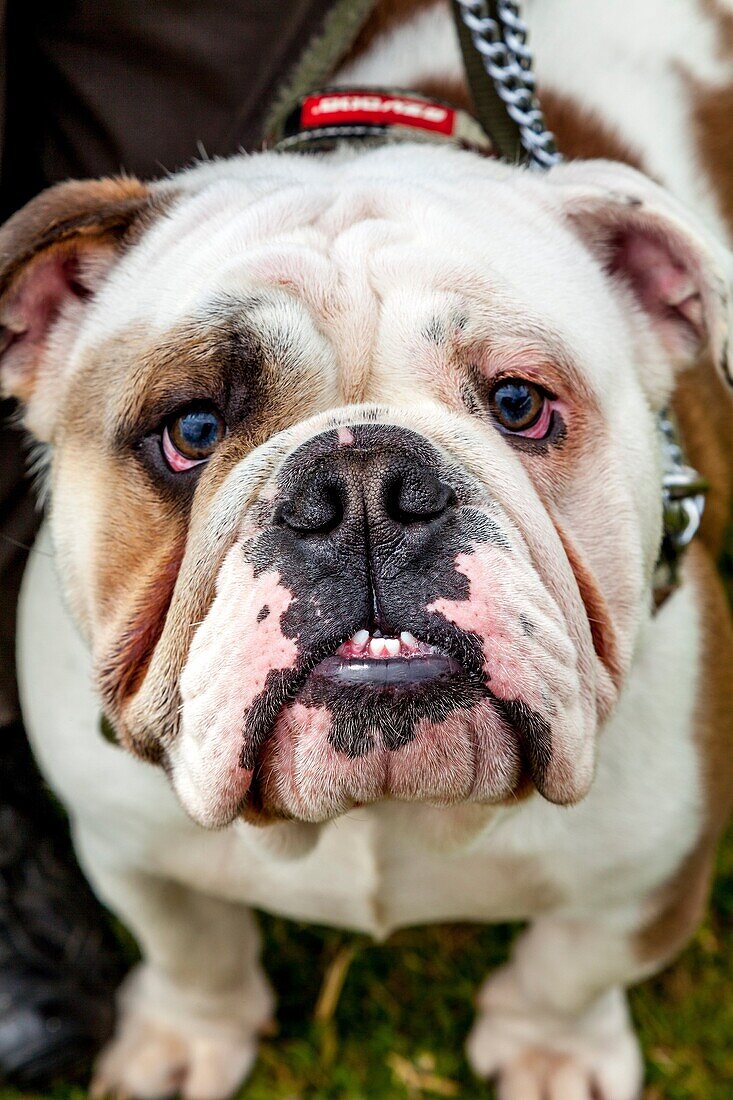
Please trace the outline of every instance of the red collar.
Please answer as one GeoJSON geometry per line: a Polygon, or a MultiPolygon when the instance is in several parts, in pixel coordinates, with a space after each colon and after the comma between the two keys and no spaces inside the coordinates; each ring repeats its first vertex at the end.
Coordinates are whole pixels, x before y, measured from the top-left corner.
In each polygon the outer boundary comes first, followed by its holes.
{"type": "Polygon", "coordinates": [[[298,101],[285,120],[280,133],[270,135],[267,145],[280,151],[327,152],[343,141],[355,141],[379,144],[395,141],[449,142],[488,156],[496,156],[491,141],[479,123],[468,113],[441,101],[412,92],[374,88],[331,88],[309,94],[298,101]]]}

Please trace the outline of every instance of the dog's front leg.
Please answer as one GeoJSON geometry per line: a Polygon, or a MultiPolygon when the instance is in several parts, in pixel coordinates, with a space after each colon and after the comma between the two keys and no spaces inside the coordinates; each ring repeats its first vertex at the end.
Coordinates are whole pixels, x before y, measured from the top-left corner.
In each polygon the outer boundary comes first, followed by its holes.
{"type": "Polygon", "coordinates": [[[634,933],[638,925],[638,911],[563,919],[547,916],[536,921],[518,941],[510,962],[488,978],[478,997],[478,1016],[467,1044],[468,1057],[477,1075],[497,1078],[499,1100],[635,1100],[640,1095],[643,1067],[639,1048],[630,1020],[623,987],[648,974],[653,967],[641,962],[634,948],[634,933]]]}
{"type": "Polygon", "coordinates": [[[99,893],[127,923],[141,945],[142,961],[130,974],[120,990],[117,1032],[97,1063],[92,1089],[93,1095],[114,1095],[150,1100],[179,1093],[190,1100],[222,1100],[232,1094],[249,1071],[255,1059],[258,1033],[272,1020],[273,995],[258,962],[259,934],[254,918],[246,908],[201,894],[187,887],[140,872],[102,869],[85,859],[99,893]]]}

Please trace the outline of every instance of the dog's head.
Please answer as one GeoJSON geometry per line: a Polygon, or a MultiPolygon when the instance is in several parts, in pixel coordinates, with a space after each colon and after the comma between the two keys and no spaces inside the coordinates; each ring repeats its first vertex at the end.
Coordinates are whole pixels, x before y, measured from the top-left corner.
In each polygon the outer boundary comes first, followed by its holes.
{"type": "Polygon", "coordinates": [[[660,476],[655,415],[672,391],[674,373],[707,344],[727,375],[728,258],[663,191],[633,171],[601,161],[560,167],[542,178],[452,150],[405,147],[318,159],[270,154],[202,166],[150,188],[131,179],[63,185],[41,196],[7,223],[0,238],[3,388],[21,399],[30,431],[51,446],[52,526],[64,591],[93,651],[102,705],[128,748],[165,766],[185,808],[204,825],[221,826],[243,812],[320,821],[378,799],[499,802],[532,789],[558,804],[579,800],[591,784],[597,730],[618,699],[650,601],[650,581],[661,537],[660,476]]]}

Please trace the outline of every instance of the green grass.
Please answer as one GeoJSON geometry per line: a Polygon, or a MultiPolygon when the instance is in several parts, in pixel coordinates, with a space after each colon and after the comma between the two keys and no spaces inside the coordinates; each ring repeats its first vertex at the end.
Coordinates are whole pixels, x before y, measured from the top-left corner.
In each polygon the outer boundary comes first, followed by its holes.
{"type": "MultiPolygon", "coordinates": [[[[379,946],[362,937],[263,916],[266,967],[279,996],[278,1033],[264,1041],[255,1073],[241,1093],[241,1100],[404,1100],[445,1096],[491,1098],[493,1090],[473,1080],[463,1057],[463,1042],[471,1020],[473,994],[487,971],[505,958],[515,928],[456,925],[404,931],[379,946]],[[344,980],[339,998],[324,997],[324,978],[336,978],[340,971],[344,980]]],[[[632,992],[632,1006],[647,1058],[647,1100],[729,1100],[733,1095],[733,834],[722,848],[709,918],[675,966],[632,992]]],[[[83,1100],[84,1090],[60,1087],[47,1094],[46,1100],[83,1100]]],[[[0,1089],[1,1100],[20,1100],[20,1093],[0,1089]]]]}

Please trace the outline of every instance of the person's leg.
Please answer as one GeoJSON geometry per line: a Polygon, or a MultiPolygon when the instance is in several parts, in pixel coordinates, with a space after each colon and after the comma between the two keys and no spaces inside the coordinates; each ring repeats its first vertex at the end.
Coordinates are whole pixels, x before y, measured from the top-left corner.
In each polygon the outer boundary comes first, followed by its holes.
{"type": "Polygon", "coordinates": [[[87,1062],[112,1029],[112,995],[122,970],[119,953],[101,911],[76,866],[62,819],[50,802],[33,761],[19,716],[14,663],[15,614],[22,569],[37,526],[37,514],[27,478],[20,434],[10,425],[11,407],[0,405],[0,692],[0,1078],[25,1085],[35,1084],[87,1062]]]}
{"type": "Polygon", "coordinates": [[[50,803],[30,754],[20,722],[2,729],[2,781],[0,785],[0,1078],[23,1086],[38,1085],[58,1075],[86,1069],[97,1050],[107,1039],[114,1023],[113,995],[123,970],[120,951],[103,914],[76,865],[62,818],[50,803]]]}

